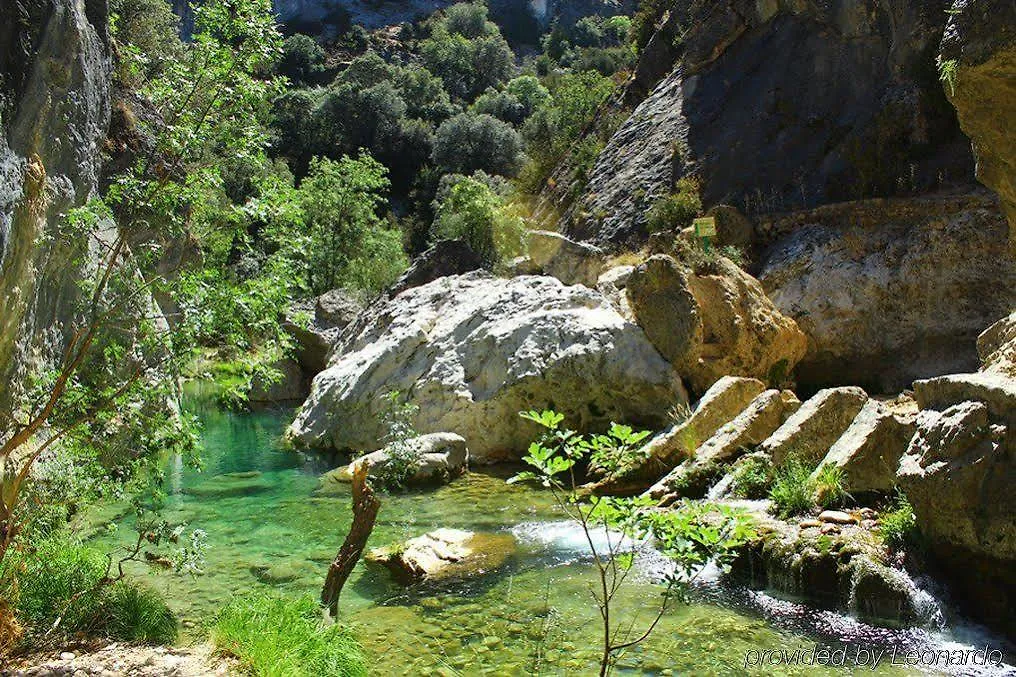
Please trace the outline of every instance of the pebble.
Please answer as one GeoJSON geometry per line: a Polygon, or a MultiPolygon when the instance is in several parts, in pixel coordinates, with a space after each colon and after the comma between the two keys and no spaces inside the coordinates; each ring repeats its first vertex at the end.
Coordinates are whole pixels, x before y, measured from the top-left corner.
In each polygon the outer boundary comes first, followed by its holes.
{"type": "Polygon", "coordinates": [[[845,525],[853,524],[857,522],[857,519],[851,515],[843,511],[825,510],[819,515],[818,520],[822,522],[845,525]]]}
{"type": "Polygon", "coordinates": [[[62,652],[60,655],[60,659],[66,661],[70,661],[76,658],[76,654],[72,652],[62,652]]]}
{"type": "Polygon", "coordinates": [[[823,523],[817,520],[813,519],[808,519],[800,522],[799,527],[802,529],[812,528],[816,528],[821,527],[823,523]]]}
{"type": "Polygon", "coordinates": [[[836,524],[826,523],[821,528],[821,533],[824,535],[831,535],[840,533],[840,528],[836,524]]]}

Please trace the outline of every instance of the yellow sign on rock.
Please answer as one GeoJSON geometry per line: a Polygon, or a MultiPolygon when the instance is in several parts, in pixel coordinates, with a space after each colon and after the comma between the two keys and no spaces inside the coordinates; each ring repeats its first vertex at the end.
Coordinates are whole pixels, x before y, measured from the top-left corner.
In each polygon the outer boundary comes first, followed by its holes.
{"type": "Polygon", "coordinates": [[[694,219],[693,223],[697,237],[712,237],[716,235],[716,223],[714,217],[702,217],[694,219]]]}

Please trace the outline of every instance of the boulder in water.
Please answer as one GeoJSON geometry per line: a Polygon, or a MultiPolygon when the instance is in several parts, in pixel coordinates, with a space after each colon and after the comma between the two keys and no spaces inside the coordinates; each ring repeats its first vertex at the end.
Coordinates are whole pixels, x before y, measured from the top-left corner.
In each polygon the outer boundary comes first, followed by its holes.
{"type": "MultiPolygon", "coordinates": [[[[433,433],[416,437],[401,443],[404,452],[415,459],[415,472],[407,479],[407,486],[419,486],[439,484],[449,481],[465,472],[468,459],[468,452],[465,438],[452,433],[433,433]]],[[[391,444],[382,449],[363,456],[346,465],[331,471],[322,476],[319,489],[326,492],[338,485],[351,483],[357,467],[363,464],[368,465],[368,478],[375,479],[383,473],[384,467],[390,463],[391,444]]]]}
{"type": "Polygon", "coordinates": [[[372,550],[365,556],[366,561],[387,567],[400,583],[409,584],[426,580],[430,581],[473,577],[494,571],[504,565],[515,551],[516,541],[511,534],[486,534],[454,529],[441,528],[409,540],[400,545],[372,550]]]}
{"type": "Polygon", "coordinates": [[[374,307],[362,330],[343,345],[343,350],[314,381],[310,395],[286,435],[297,446],[342,451],[374,448],[385,433],[383,418],[386,402],[377,394],[397,389],[420,408],[412,424],[421,434],[452,430],[468,439],[471,461],[481,463],[519,457],[539,431],[519,419],[518,411],[553,407],[565,415],[569,425],[581,431],[621,420],[644,428],[662,428],[671,407],[687,401],[680,377],[648,341],[641,329],[621,317],[599,293],[579,285],[565,286],[555,278],[530,276],[506,279],[476,272],[441,279],[405,292],[374,307]]]}

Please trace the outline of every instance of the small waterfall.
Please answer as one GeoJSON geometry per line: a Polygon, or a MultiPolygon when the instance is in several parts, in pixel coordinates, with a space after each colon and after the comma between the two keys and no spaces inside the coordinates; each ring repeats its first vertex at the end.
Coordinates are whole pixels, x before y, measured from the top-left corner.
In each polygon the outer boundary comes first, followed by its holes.
{"type": "Polygon", "coordinates": [[[733,473],[728,473],[721,478],[717,483],[710,488],[706,495],[706,500],[718,500],[727,496],[731,488],[733,481],[733,473]]]}
{"type": "Polygon", "coordinates": [[[851,612],[861,615],[931,628],[942,628],[945,624],[945,617],[940,602],[926,590],[921,589],[905,571],[874,563],[864,558],[856,563],[849,583],[850,587],[847,607],[851,612]]]}

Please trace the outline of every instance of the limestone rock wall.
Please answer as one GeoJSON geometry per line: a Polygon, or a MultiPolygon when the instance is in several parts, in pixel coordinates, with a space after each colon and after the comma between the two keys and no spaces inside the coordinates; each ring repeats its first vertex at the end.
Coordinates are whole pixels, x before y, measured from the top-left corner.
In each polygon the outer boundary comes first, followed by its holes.
{"type": "MultiPolygon", "coordinates": [[[[660,31],[682,36],[678,44],[648,46],[629,87],[637,93],[652,86],[659,73],[667,73],[617,131],[595,163],[580,197],[564,210],[563,223],[569,235],[603,244],[644,239],[644,213],[654,200],[670,191],[678,177],[691,173],[701,180],[706,206],[726,202],[752,213],[774,212],[840,200],[925,190],[942,182],[972,179],[969,149],[936,75],[935,56],[947,15],[945,2],[838,0],[832,2],[724,0],[716,3],[675,2],[671,20],[660,31]]],[[[559,211],[570,186],[559,181],[543,195],[544,213],[559,211]]]]}
{"type": "Polygon", "coordinates": [[[24,368],[30,359],[48,359],[59,353],[66,338],[66,319],[72,314],[78,295],[79,260],[87,253],[83,242],[69,240],[59,234],[60,217],[70,208],[85,203],[96,189],[100,165],[100,147],[105,137],[110,114],[109,91],[110,61],[105,0],[30,0],[16,3],[4,0],[0,42],[0,263],[0,411],[6,411],[23,385],[24,368]]]}

